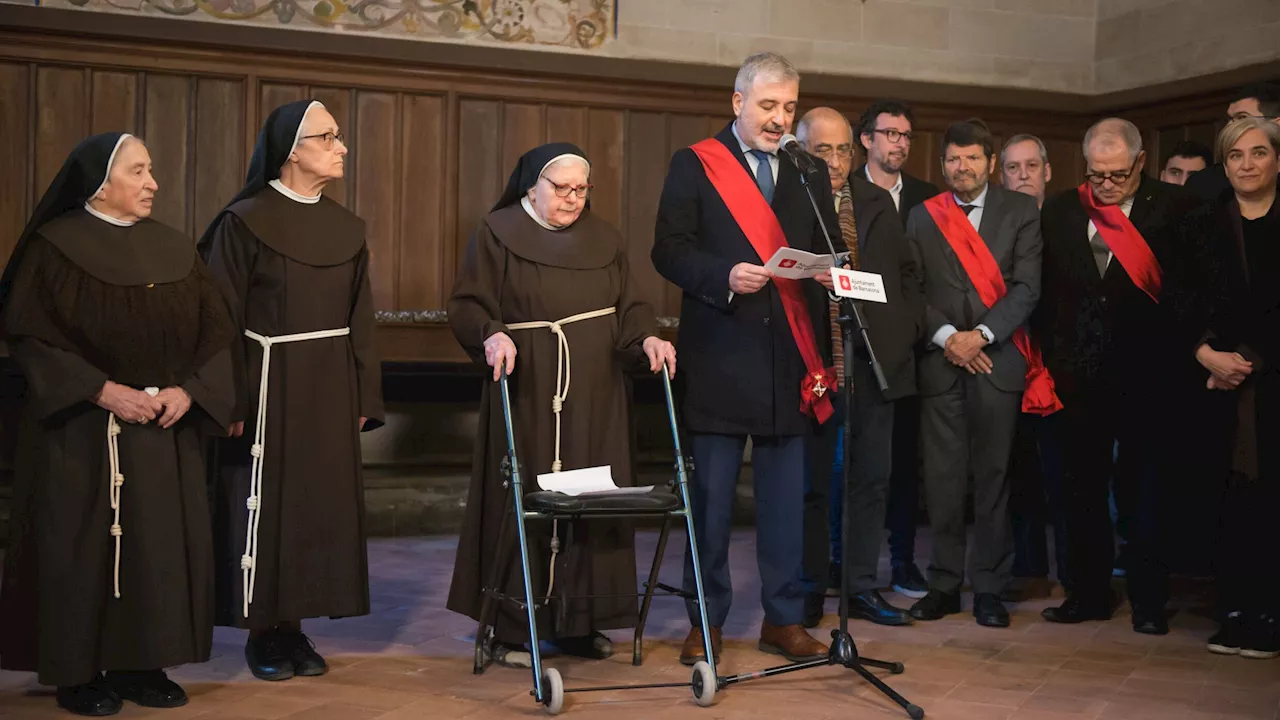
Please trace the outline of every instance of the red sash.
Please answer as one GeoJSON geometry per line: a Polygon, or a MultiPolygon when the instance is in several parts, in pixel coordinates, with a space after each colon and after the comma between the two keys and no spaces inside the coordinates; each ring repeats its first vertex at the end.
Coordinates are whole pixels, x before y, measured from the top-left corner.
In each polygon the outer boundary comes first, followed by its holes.
{"type": "MultiPolygon", "coordinates": [[[[762,262],[767,262],[779,248],[788,246],[784,232],[775,214],[760,192],[755,180],[742,166],[740,162],[721,142],[713,138],[697,142],[692,149],[699,158],[708,178],[762,262]]],[[[823,424],[834,414],[827,390],[836,387],[833,369],[824,368],[818,351],[814,332],[804,296],[798,281],[782,278],[774,278],[792,334],[807,369],[806,375],[801,385],[801,411],[823,424]]]]}
{"type": "Polygon", "coordinates": [[[1118,205],[1098,205],[1088,183],[1083,183],[1078,189],[1081,203],[1111,252],[1134,284],[1158,304],[1162,285],[1162,270],[1156,258],[1143,237],[1118,205]]]}
{"type": "MultiPolygon", "coordinates": [[[[990,308],[1007,294],[1007,288],[998,264],[986,244],[963,211],[959,208],[951,192],[944,192],[925,202],[925,206],[958,258],[964,270],[986,307],[990,308]]],[[[1046,416],[1064,407],[1056,394],[1053,380],[1043,363],[1039,348],[1030,338],[1024,327],[1015,329],[1012,340],[1027,362],[1026,383],[1022,403],[1022,412],[1046,416]]]]}

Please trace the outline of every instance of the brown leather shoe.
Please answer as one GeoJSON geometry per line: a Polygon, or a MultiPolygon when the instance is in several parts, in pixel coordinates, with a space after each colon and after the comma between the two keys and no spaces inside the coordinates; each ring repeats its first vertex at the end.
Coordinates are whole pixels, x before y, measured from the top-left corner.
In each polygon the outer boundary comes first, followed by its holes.
{"type": "MultiPolygon", "coordinates": [[[[679,662],[690,667],[700,661],[706,661],[706,656],[702,634],[696,626],[690,630],[683,644],[679,662]]],[[[722,632],[720,627],[711,627],[711,634],[712,650],[717,662],[722,654],[722,632]]]]}
{"type": "Polygon", "coordinates": [[[815,639],[800,625],[774,626],[765,621],[762,625],[758,648],[763,652],[780,655],[792,662],[805,662],[820,659],[828,655],[828,646],[815,639]]]}

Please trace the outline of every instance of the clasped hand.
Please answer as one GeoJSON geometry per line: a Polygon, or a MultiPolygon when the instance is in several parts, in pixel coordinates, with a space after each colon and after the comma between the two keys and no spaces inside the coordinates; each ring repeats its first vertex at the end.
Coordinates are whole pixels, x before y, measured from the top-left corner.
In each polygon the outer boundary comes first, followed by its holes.
{"type": "Polygon", "coordinates": [[[1232,390],[1238,387],[1253,371],[1253,364],[1237,352],[1229,352],[1215,351],[1207,345],[1201,345],[1196,352],[1196,360],[1211,373],[1206,383],[1207,389],[1232,390]]]}
{"type": "Polygon", "coordinates": [[[969,331],[959,331],[951,335],[946,342],[944,350],[946,358],[955,366],[965,368],[972,374],[991,374],[994,365],[982,349],[988,344],[981,331],[975,330],[969,331]]]}
{"type": "Polygon", "coordinates": [[[94,403],[114,414],[118,419],[135,424],[146,424],[158,418],[158,424],[163,428],[168,429],[181,419],[191,407],[191,399],[184,389],[173,387],[169,387],[162,390],[154,397],[145,392],[108,380],[93,399],[94,403]]]}

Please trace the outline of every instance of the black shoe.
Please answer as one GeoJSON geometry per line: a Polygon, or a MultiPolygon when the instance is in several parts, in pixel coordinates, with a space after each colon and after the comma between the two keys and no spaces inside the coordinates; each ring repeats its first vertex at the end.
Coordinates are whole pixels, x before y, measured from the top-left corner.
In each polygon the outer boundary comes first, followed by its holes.
{"type": "Polygon", "coordinates": [[[913,619],[909,613],[888,603],[877,589],[855,594],[849,596],[849,617],[863,619],[879,625],[892,626],[900,626],[913,624],[913,619]]]}
{"type": "Polygon", "coordinates": [[[988,593],[975,594],[973,612],[977,622],[980,626],[1005,628],[1010,626],[1010,616],[1007,610],[997,595],[988,593]]]}
{"type": "Polygon", "coordinates": [[[1206,648],[1212,653],[1224,655],[1239,655],[1247,630],[1246,621],[1244,615],[1237,611],[1227,615],[1220,627],[1219,631],[1209,638],[1206,648]]]}
{"type": "Polygon", "coordinates": [[[1131,617],[1133,629],[1136,633],[1151,635],[1166,635],[1169,631],[1168,621],[1163,607],[1149,607],[1137,606],[1132,609],[1131,617]]]}
{"type": "Polygon", "coordinates": [[[826,587],[826,597],[839,597],[843,584],[842,565],[833,561],[829,565],[827,589],[826,587]]]}
{"type": "Polygon", "coordinates": [[[819,625],[825,612],[825,598],[824,594],[815,592],[808,592],[805,598],[803,626],[806,628],[814,628],[819,625]]]}
{"type": "Polygon", "coordinates": [[[1108,601],[1084,600],[1079,595],[1073,594],[1068,596],[1061,606],[1047,608],[1042,611],[1042,617],[1049,622],[1068,624],[1076,624],[1094,620],[1105,621],[1111,619],[1113,612],[1113,603],[1108,601]]]}
{"type": "Polygon", "coordinates": [[[614,652],[614,647],[611,640],[600,632],[595,632],[589,635],[578,637],[560,638],[555,640],[555,644],[563,654],[587,659],[600,660],[606,659],[612,656],[614,652]]]}
{"type": "Polygon", "coordinates": [[[891,584],[893,591],[913,599],[922,599],[930,592],[928,584],[918,568],[913,562],[905,565],[893,567],[891,584]]]}
{"type": "Polygon", "coordinates": [[[295,663],[293,657],[295,643],[291,641],[291,637],[276,630],[271,630],[255,638],[251,635],[245,646],[246,661],[253,675],[259,679],[269,681],[280,681],[290,679],[295,676],[295,663]]]}
{"type": "Polygon", "coordinates": [[[1280,656],[1280,635],[1275,618],[1264,615],[1255,618],[1248,625],[1248,630],[1240,647],[1240,657],[1254,659],[1273,659],[1280,656]]]}
{"type": "Polygon", "coordinates": [[[327,662],[315,650],[315,644],[302,632],[297,633],[282,633],[285,640],[290,646],[289,656],[292,661],[295,675],[307,677],[323,676],[328,670],[327,662]]]}
{"type": "Polygon", "coordinates": [[[909,611],[910,615],[917,620],[928,621],[941,619],[947,615],[961,612],[960,592],[946,593],[936,590],[929,590],[924,598],[915,603],[909,611]]]}
{"type": "Polygon", "coordinates": [[[169,679],[163,670],[153,670],[140,672],[106,672],[106,681],[119,698],[130,701],[142,707],[159,708],[174,708],[184,706],[189,702],[185,692],[180,686],[169,679]]]}
{"type": "Polygon", "coordinates": [[[115,715],[122,710],[122,701],[99,674],[89,683],[73,686],[58,687],[56,694],[57,705],[73,714],[97,717],[115,715]]]}

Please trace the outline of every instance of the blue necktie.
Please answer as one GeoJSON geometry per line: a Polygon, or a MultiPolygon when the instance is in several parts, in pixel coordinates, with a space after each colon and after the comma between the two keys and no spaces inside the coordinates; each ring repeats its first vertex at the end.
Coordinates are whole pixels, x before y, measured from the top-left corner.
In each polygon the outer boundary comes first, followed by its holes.
{"type": "Polygon", "coordinates": [[[759,163],[757,167],[756,174],[757,183],[767,203],[771,204],[774,193],[774,180],[770,161],[771,155],[763,151],[755,149],[748,151],[758,159],[759,163]]]}

